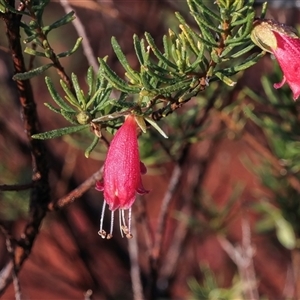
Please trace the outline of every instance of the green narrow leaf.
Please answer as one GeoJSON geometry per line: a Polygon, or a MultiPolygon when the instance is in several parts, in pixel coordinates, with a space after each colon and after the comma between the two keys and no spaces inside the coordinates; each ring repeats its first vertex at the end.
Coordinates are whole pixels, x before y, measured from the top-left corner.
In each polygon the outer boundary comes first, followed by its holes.
{"type": "Polygon", "coordinates": [[[75,113],[76,111],[67,105],[63,99],[56,90],[52,81],[53,80],[49,79],[51,78],[46,76],[45,79],[46,84],[49,92],[52,98],[56,103],[59,107],[66,111],[75,113]]]}
{"type": "Polygon", "coordinates": [[[180,91],[184,91],[185,89],[190,87],[190,82],[191,84],[192,79],[187,79],[179,82],[170,86],[165,87],[154,90],[159,94],[164,95],[168,95],[174,92],[180,91]]]}
{"type": "Polygon", "coordinates": [[[50,131],[42,133],[32,135],[32,138],[37,139],[45,140],[46,139],[50,139],[62,136],[68,134],[74,133],[82,130],[89,127],[91,125],[87,124],[85,125],[81,125],[70,127],[68,127],[57,129],[50,131]]]}
{"type": "Polygon", "coordinates": [[[61,79],[60,82],[61,87],[62,87],[66,94],[66,98],[70,104],[71,104],[80,110],[81,110],[80,104],[78,102],[76,98],[70,90],[66,83],[61,79]]]}
{"type": "Polygon", "coordinates": [[[56,113],[61,114],[61,110],[54,107],[50,104],[48,103],[44,103],[44,105],[52,111],[56,113]]]}
{"type": "MultiPolygon", "coordinates": [[[[202,12],[208,15],[217,21],[221,23],[223,22],[222,18],[207,7],[202,3],[204,2],[197,0],[192,1],[202,10],[202,12]]],[[[242,0],[238,0],[240,1],[242,0]]]]}
{"type": "Polygon", "coordinates": [[[4,2],[4,0],[0,0],[0,12],[4,14],[5,13],[7,12],[7,8],[6,7],[7,3],[4,2]]]}
{"type": "Polygon", "coordinates": [[[144,119],[152,125],[163,137],[167,139],[168,137],[165,133],[158,125],[155,121],[148,117],[144,117],[144,119]]]}
{"type": "Polygon", "coordinates": [[[223,82],[229,86],[231,86],[231,87],[235,85],[237,83],[235,82],[228,77],[223,74],[224,73],[219,72],[215,72],[214,76],[215,75],[216,76],[223,82]]]}
{"type": "Polygon", "coordinates": [[[46,54],[43,52],[37,51],[29,47],[26,47],[24,50],[24,52],[30,55],[37,56],[46,57],[46,54]]]}
{"type": "Polygon", "coordinates": [[[146,39],[154,54],[158,59],[163,61],[165,64],[174,69],[177,70],[177,66],[173,63],[167,59],[166,58],[160,51],[157,47],[154,41],[154,40],[150,34],[146,32],[145,35],[146,39]]]}
{"type": "Polygon", "coordinates": [[[50,31],[54,29],[62,26],[67,24],[71,22],[77,17],[75,17],[75,13],[76,12],[72,11],[70,12],[62,17],[62,18],[48,26],[46,26],[42,28],[43,32],[47,35],[50,31]]]}
{"type": "Polygon", "coordinates": [[[225,72],[227,76],[230,76],[248,68],[257,63],[257,61],[265,55],[265,53],[264,51],[258,54],[256,53],[252,55],[251,55],[241,64],[237,66],[228,68],[228,69],[223,70],[224,74],[225,72]]]}
{"type": "Polygon", "coordinates": [[[31,70],[27,72],[22,73],[18,73],[13,76],[13,80],[25,80],[30,79],[41,74],[52,66],[53,66],[53,63],[50,63],[31,70]]]}
{"type": "Polygon", "coordinates": [[[138,82],[139,82],[139,77],[138,73],[131,68],[123,52],[122,51],[120,46],[117,41],[115,37],[112,37],[111,41],[113,49],[119,61],[127,72],[129,76],[130,79],[131,77],[133,81],[138,82]]]}
{"type": "MultiPolygon", "coordinates": [[[[235,53],[231,54],[228,58],[237,58],[243,55],[253,49],[256,46],[251,42],[247,43],[243,43],[243,48],[235,53]]],[[[235,47],[227,46],[223,52],[222,53],[220,57],[222,58],[227,56],[234,48],[235,47]]]]}
{"type": "MultiPolygon", "coordinates": [[[[169,59],[170,53],[170,49],[168,41],[168,38],[165,34],[163,37],[164,56],[168,61],[169,59]]],[[[160,62],[161,64],[165,66],[167,66],[166,64],[161,61],[160,62]]]]}
{"type": "Polygon", "coordinates": [[[88,94],[88,99],[91,99],[92,96],[95,92],[95,74],[92,66],[91,65],[88,69],[87,73],[86,80],[87,83],[89,88],[88,91],[87,96],[88,94]]]}
{"type": "Polygon", "coordinates": [[[82,105],[80,105],[83,110],[86,110],[86,101],[83,92],[80,87],[79,84],[77,76],[73,73],[72,72],[71,77],[75,91],[77,99],[77,101],[82,105]]]}
{"type": "MultiPolygon", "coordinates": [[[[200,29],[203,31],[203,30],[203,26],[207,28],[212,30],[214,32],[221,33],[219,34],[223,33],[223,30],[219,28],[214,24],[209,22],[208,20],[204,18],[202,14],[195,11],[191,13],[199,24],[200,29]]],[[[212,36],[213,41],[214,39],[210,32],[209,36],[212,36]]],[[[204,30],[205,33],[207,31],[205,30],[204,30]]]]}
{"type": "Polygon", "coordinates": [[[296,246],[296,238],[295,233],[293,229],[292,225],[283,218],[277,218],[279,219],[275,219],[276,233],[278,239],[282,245],[286,248],[290,250],[294,249],[296,246]]]}
{"type": "Polygon", "coordinates": [[[246,27],[244,33],[240,36],[239,37],[235,36],[232,38],[230,38],[226,39],[225,44],[226,45],[233,45],[237,44],[246,38],[250,33],[252,27],[253,21],[255,15],[254,12],[252,12],[247,20],[246,27]]]}
{"type": "Polygon", "coordinates": [[[67,51],[61,53],[57,55],[58,58],[67,57],[71,55],[75,52],[77,51],[80,46],[83,39],[84,38],[80,37],[76,40],[76,42],[73,48],[67,51]]]}
{"type": "Polygon", "coordinates": [[[142,85],[145,90],[150,91],[154,88],[153,87],[150,83],[151,78],[148,73],[146,67],[142,65],[141,68],[140,78],[141,80],[142,85]]]}
{"type": "Polygon", "coordinates": [[[99,141],[99,137],[95,135],[93,140],[91,144],[85,151],[85,157],[88,158],[89,158],[90,154],[94,149],[97,145],[99,141]]]}
{"type": "Polygon", "coordinates": [[[128,85],[128,83],[123,80],[105,63],[103,59],[99,58],[98,59],[102,69],[103,75],[113,86],[123,92],[131,94],[135,94],[139,93],[140,89],[139,87],[136,87],[128,85]]]}
{"type": "Polygon", "coordinates": [[[142,130],[143,133],[146,133],[147,127],[143,116],[141,116],[135,115],[135,118],[136,122],[141,130],[142,130]]]}
{"type": "Polygon", "coordinates": [[[78,122],[76,117],[77,113],[73,113],[62,110],[61,111],[61,115],[68,121],[72,124],[77,125],[78,125],[78,122]]]}
{"type": "Polygon", "coordinates": [[[180,24],[182,25],[179,25],[180,28],[184,34],[189,44],[191,49],[197,57],[199,54],[199,50],[196,43],[195,43],[193,35],[193,31],[187,26],[180,24]]]}
{"type": "Polygon", "coordinates": [[[143,53],[145,48],[143,40],[140,41],[137,35],[135,34],[134,33],[133,39],[134,47],[136,54],[137,57],[139,61],[140,65],[144,65],[145,64],[144,60],[144,56],[143,53]]]}
{"type": "Polygon", "coordinates": [[[24,43],[27,43],[25,44],[32,42],[34,40],[36,40],[37,43],[41,44],[37,38],[39,35],[39,33],[36,33],[35,31],[35,33],[31,35],[25,39],[24,38],[24,43]]]}

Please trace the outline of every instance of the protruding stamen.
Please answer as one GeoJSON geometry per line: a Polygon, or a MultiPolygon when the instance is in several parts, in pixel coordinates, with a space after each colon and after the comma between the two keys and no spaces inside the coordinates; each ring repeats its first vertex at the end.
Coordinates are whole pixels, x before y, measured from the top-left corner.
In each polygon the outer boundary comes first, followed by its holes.
{"type": "Polygon", "coordinates": [[[126,227],[127,228],[125,217],[125,211],[126,210],[122,209],[122,227],[126,227]]]}
{"type": "Polygon", "coordinates": [[[128,234],[132,236],[131,233],[131,228],[132,214],[132,208],[130,207],[128,211],[128,232],[129,233],[125,236],[128,238],[127,236],[128,236],[128,234]]]}
{"type": "Polygon", "coordinates": [[[120,231],[122,238],[124,237],[122,227],[122,211],[124,210],[119,209],[119,225],[120,231]]]}
{"type": "Polygon", "coordinates": [[[106,237],[106,232],[103,230],[99,230],[98,233],[103,239],[106,237]]]}
{"type": "Polygon", "coordinates": [[[125,216],[125,210],[119,210],[121,211],[120,222],[121,234],[123,238],[123,234],[125,234],[126,238],[132,238],[131,229],[131,224],[132,212],[131,207],[128,211],[128,227],[127,224],[125,216]]]}
{"type": "Polygon", "coordinates": [[[127,233],[129,234],[126,234],[126,238],[129,239],[133,238],[133,235],[131,233],[127,233]]]}
{"type": "Polygon", "coordinates": [[[103,224],[105,212],[106,204],[105,200],[103,203],[101,215],[100,222],[100,230],[99,228],[98,234],[103,238],[107,237],[106,236],[106,232],[103,229],[103,224]]]}
{"type": "Polygon", "coordinates": [[[111,211],[111,221],[110,228],[110,232],[107,236],[107,240],[108,239],[112,238],[113,229],[114,217],[114,211],[111,211]]]}

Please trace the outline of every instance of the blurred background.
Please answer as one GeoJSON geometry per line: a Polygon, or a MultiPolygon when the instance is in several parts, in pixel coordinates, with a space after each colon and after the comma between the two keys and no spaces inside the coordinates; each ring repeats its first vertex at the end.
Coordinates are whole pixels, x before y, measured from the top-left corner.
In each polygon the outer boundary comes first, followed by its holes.
{"type": "MultiPolygon", "coordinates": [[[[266,55],[258,64],[235,77],[237,86],[230,88],[219,82],[212,83],[207,90],[159,123],[168,136],[166,140],[151,129],[139,138],[142,161],[147,165],[148,173],[143,178],[144,187],[151,193],[137,199],[133,207],[134,221],[134,239],[121,239],[116,223],[114,238],[105,241],[97,234],[103,199],[102,194],[92,188],[78,200],[59,211],[48,213],[43,223],[32,252],[19,274],[23,299],[141,299],[143,293],[146,299],[249,299],[249,295],[255,299],[300,299],[300,273],[299,236],[300,232],[299,179],[299,105],[293,101],[289,88],[273,89],[272,84],[281,80],[281,72],[272,56],[266,55]]],[[[173,12],[178,11],[194,26],[185,1],[149,0],[128,1],[120,0],[98,1],[87,0],[63,2],[52,1],[45,12],[44,24],[52,23],[70,8],[74,10],[84,29],[94,57],[108,56],[108,64],[121,76],[124,72],[110,45],[111,36],[115,36],[131,65],[138,66],[133,47],[132,37],[134,33],[141,37],[146,30],[153,36],[158,46],[162,46],[162,36],[171,28],[178,32],[178,23],[173,12]]],[[[0,171],[0,184],[25,184],[31,181],[31,158],[23,126],[15,84],[12,78],[13,72],[11,58],[8,51],[4,25],[0,22],[0,171]]],[[[88,160],[83,152],[92,139],[92,134],[88,135],[81,133],[46,141],[51,168],[50,181],[54,202],[76,187],[102,167],[106,151],[105,145],[99,144],[88,160]]],[[[16,192],[0,192],[0,222],[10,229],[17,238],[26,224],[29,191],[16,192]]],[[[62,117],[50,111],[43,103],[53,103],[45,85],[44,76],[37,76],[32,81],[42,132],[70,125],[62,117]]],[[[267,16],[297,28],[300,21],[299,1],[287,1],[271,0],[267,16]]],[[[48,37],[56,53],[70,49],[79,35],[77,27],[70,24],[55,31],[48,37]]],[[[83,87],[89,63],[81,48],[74,55],[61,61],[68,74],[75,72],[83,87]]],[[[5,265],[9,257],[4,237],[0,234],[0,267],[5,265]]],[[[11,284],[1,299],[14,299],[14,290],[11,284]]],[[[55,71],[49,70],[47,74],[60,89],[55,71]]],[[[35,67],[46,62],[38,57],[34,62],[35,67]]],[[[108,210],[104,226],[108,229],[110,217],[108,210]]],[[[262,1],[257,1],[257,15],[259,15],[262,1]]],[[[25,54],[25,60],[29,63],[30,56],[25,54]]]]}

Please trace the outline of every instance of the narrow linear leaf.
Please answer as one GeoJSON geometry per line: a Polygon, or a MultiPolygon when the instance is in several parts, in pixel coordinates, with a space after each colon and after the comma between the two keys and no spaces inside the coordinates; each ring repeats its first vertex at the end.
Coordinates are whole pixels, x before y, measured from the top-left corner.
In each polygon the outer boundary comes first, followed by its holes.
{"type": "Polygon", "coordinates": [[[231,87],[235,85],[237,83],[235,82],[228,77],[222,73],[220,72],[216,72],[215,75],[217,77],[223,82],[229,86],[231,86],[231,87]]]}
{"type": "MultiPolygon", "coordinates": [[[[245,44],[244,43],[244,48],[237,52],[231,55],[230,54],[230,58],[237,58],[245,54],[254,48],[256,46],[252,43],[249,43],[249,45],[245,44]]],[[[222,58],[223,56],[223,52],[221,56],[222,58]]]]}
{"type": "Polygon", "coordinates": [[[24,50],[24,52],[30,55],[37,56],[46,57],[46,54],[43,52],[37,51],[29,47],[26,47],[24,50]]]}
{"type": "Polygon", "coordinates": [[[144,117],[146,121],[150,123],[163,137],[167,139],[168,137],[165,132],[161,129],[155,121],[148,117],[144,117]]]}
{"type": "Polygon", "coordinates": [[[39,33],[35,32],[35,33],[31,35],[25,39],[24,38],[24,43],[26,44],[31,42],[36,39],[38,40],[36,40],[39,44],[41,43],[37,41],[40,41],[36,38],[39,36],[39,33]]]}
{"type": "Polygon", "coordinates": [[[76,40],[76,42],[73,48],[67,51],[61,53],[57,55],[58,58],[67,57],[71,55],[75,52],[77,51],[81,44],[83,39],[84,38],[80,37],[76,40]]]}
{"type": "Polygon", "coordinates": [[[54,107],[50,104],[48,103],[44,103],[44,105],[52,111],[56,113],[61,114],[61,110],[54,107]]]}
{"type": "Polygon", "coordinates": [[[81,107],[78,101],[65,82],[61,79],[60,82],[61,87],[62,87],[66,94],[66,98],[69,102],[71,104],[80,110],[81,110],[81,107]]]}
{"type": "Polygon", "coordinates": [[[254,53],[256,54],[251,55],[241,64],[237,66],[233,67],[223,70],[226,75],[232,75],[238,72],[246,69],[257,63],[258,60],[262,58],[265,54],[264,50],[263,52],[259,53],[260,54],[254,53]]]}
{"type": "Polygon", "coordinates": [[[87,73],[86,80],[87,83],[89,88],[88,91],[87,96],[88,94],[88,99],[90,99],[95,92],[95,74],[92,66],[91,65],[88,69],[87,73]]]}
{"type": "Polygon", "coordinates": [[[32,138],[37,139],[45,140],[46,139],[50,139],[62,136],[68,134],[74,133],[82,130],[89,127],[91,125],[87,124],[85,125],[81,125],[70,127],[68,127],[57,129],[50,131],[42,133],[32,135],[32,138]]]}
{"type": "Polygon", "coordinates": [[[79,84],[77,76],[73,73],[71,75],[72,82],[75,90],[76,95],[78,102],[82,105],[80,105],[83,110],[87,109],[86,108],[85,106],[86,102],[83,92],[80,87],[79,84]]]}
{"type": "Polygon", "coordinates": [[[131,68],[123,52],[122,51],[120,46],[117,41],[115,37],[112,37],[111,42],[113,49],[119,61],[127,72],[130,77],[131,78],[138,83],[139,79],[138,73],[131,68]]]}
{"type": "Polygon", "coordinates": [[[67,105],[63,99],[56,90],[52,81],[53,80],[49,79],[51,78],[46,76],[45,79],[46,84],[50,94],[52,98],[56,103],[59,107],[66,111],[75,113],[76,111],[67,105]]]}
{"type": "Polygon", "coordinates": [[[13,80],[25,80],[30,79],[41,74],[52,66],[53,66],[53,63],[50,63],[31,70],[27,72],[22,73],[18,73],[13,76],[13,80]]]}
{"type": "Polygon", "coordinates": [[[222,21],[223,23],[223,21],[220,16],[215,13],[203,4],[203,2],[198,0],[194,0],[193,2],[205,13],[216,20],[221,23],[222,21]]]}
{"type": "Polygon", "coordinates": [[[184,91],[185,89],[190,87],[190,82],[191,84],[192,79],[187,79],[189,80],[184,80],[173,85],[162,88],[157,89],[155,90],[158,94],[165,95],[171,94],[171,93],[179,91],[184,91]]]}
{"type": "Polygon", "coordinates": [[[71,22],[76,18],[75,13],[76,12],[72,11],[70,12],[57,21],[48,26],[43,27],[43,30],[45,34],[47,34],[52,30],[56,28],[60,27],[67,24],[71,22]]]}
{"type": "Polygon", "coordinates": [[[151,78],[148,73],[145,67],[146,66],[141,66],[141,70],[140,77],[142,85],[145,90],[150,91],[154,88],[153,87],[150,83],[151,78]]]}
{"type": "Polygon", "coordinates": [[[123,80],[105,63],[103,59],[100,58],[98,59],[102,69],[103,75],[114,87],[126,93],[136,94],[139,93],[140,89],[139,87],[136,87],[128,85],[128,83],[123,80]]]}
{"type": "Polygon", "coordinates": [[[97,145],[99,141],[99,137],[95,135],[95,136],[91,144],[85,151],[85,157],[88,158],[89,158],[90,154],[94,149],[97,145]]]}
{"type": "Polygon", "coordinates": [[[133,37],[134,48],[138,59],[141,66],[145,64],[143,52],[145,52],[145,47],[144,42],[142,39],[141,42],[136,34],[133,37]]]}
{"type": "Polygon", "coordinates": [[[154,41],[154,40],[150,34],[146,32],[145,35],[146,39],[154,54],[158,59],[163,61],[165,64],[174,69],[177,70],[177,66],[166,58],[160,51],[157,47],[154,41]]]}
{"type": "Polygon", "coordinates": [[[77,115],[77,113],[73,113],[62,110],[61,111],[61,115],[68,121],[72,124],[74,125],[78,125],[78,122],[76,117],[77,115]]]}
{"type": "Polygon", "coordinates": [[[202,31],[203,31],[203,26],[204,26],[209,29],[210,29],[214,32],[217,32],[221,34],[223,31],[223,30],[219,28],[214,24],[209,22],[205,19],[201,13],[196,12],[192,12],[192,14],[198,23],[199,21],[200,26],[199,26],[202,31]]]}

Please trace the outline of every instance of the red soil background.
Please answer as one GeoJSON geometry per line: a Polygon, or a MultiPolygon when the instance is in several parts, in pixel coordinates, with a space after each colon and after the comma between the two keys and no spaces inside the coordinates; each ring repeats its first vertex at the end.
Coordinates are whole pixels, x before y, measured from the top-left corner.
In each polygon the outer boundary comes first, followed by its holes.
{"type": "MultiPolygon", "coordinates": [[[[207,264],[215,275],[219,287],[230,287],[234,276],[237,272],[237,266],[222,248],[220,234],[212,230],[209,222],[214,219],[204,210],[194,210],[193,193],[204,190],[218,209],[222,210],[235,189],[244,186],[241,194],[229,213],[224,228],[227,240],[234,246],[242,243],[242,219],[251,231],[251,244],[255,252],[253,260],[259,294],[270,299],[282,299],[296,296],[291,268],[291,253],[279,243],[273,231],[266,234],[256,233],[254,226],[259,217],[250,207],[257,199],[264,196],[272,197],[272,193],[263,187],[258,177],[246,167],[242,158],[248,156],[254,164],[260,165],[260,156],[256,147],[251,146],[247,138],[233,134],[218,114],[211,114],[207,134],[226,130],[220,139],[199,141],[190,147],[183,166],[182,182],[173,197],[169,208],[156,288],[151,297],[170,299],[193,299],[187,280],[194,278],[201,283],[204,277],[199,265],[207,264]],[[201,222],[196,226],[189,226],[187,219],[175,217],[178,210],[201,222]]],[[[120,237],[116,227],[113,240],[103,240],[97,235],[102,203],[102,194],[92,189],[88,193],[60,211],[48,213],[36,240],[31,254],[19,274],[19,278],[23,299],[83,299],[87,290],[93,290],[92,299],[133,299],[128,244],[133,242],[120,237]]],[[[140,38],[145,31],[150,32],[156,41],[160,41],[168,26],[167,22],[174,10],[182,10],[187,13],[185,1],[119,1],[106,2],[80,1],[70,2],[84,26],[95,55],[101,57],[109,54],[109,65],[121,75],[122,71],[112,51],[109,37],[115,36],[132,65],[137,66],[132,44],[132,36],[135,32],[140,38]]],[[[154,165],[143,179],[144,186],[152,192],[138,199],[134,206],[137,230],[135,237],[139,252],[138,259],[146,295],[151,287],[147,235],[151,236],[156,229],[162,202],[175,166],[169,162],[159,166],[159,173],[154,165]],[[148,231],[145,235],[145,220],[143,213],[147,215],[148,231]]],[[[103,156],[98,155],[97,160],[85,158],[83,152],[61,138],[45,142],[52,156],[50,180],[53,191],[53,199],[58,199],[77,186],[101,167],[103,156]]],[[[0,136],[1,148],[13,150],[13,160],[4,149],[0,153],[1,162],[5,160],[11,173],[19,174],[31,164],[17,104],[11,101],[0,106],[1,130],[0,136]]],[[[42,77],[32,80],[43,131],[66,126],[66,122],[43,106],[43,102],[51,102],[42,77]]],[[[249,86],[257,91],[261,89],[259,74],[273,69],[269,57],[265,57],[259,64],[246,71],[238,83],[239,87],[249,86]]],[[[57,52],[64,51],[75,41],[77,33],[72,25],[67,25],[52,39],[57,52]]],[[[78,74],[82,83],[87,67],[86,59],[80,49],[72,58],[62,61],[67,71],[78,74]]],[[[296,24],[299,20],[297,10],[272,10],[269,15],[289,24],[296,24]]],[[[21,233],[26,220],[26,216],[15,220],[3,220],[11,229],[15,237],[21,233]]],[[[247,131],[262,147],[269,148],[261,131],[249,122],[247,131]]],[[[2,80],[7,80],[12,73],[8,53],[1,52],[1,61],[3,65],[2,80]]],[[[46,14],[47,18],[52,21],[64,13],[59,3],[52,3],[46,14]]],[[[8,260],[4,237],[0,235],[0,267],[8,260]]],[[[1,299],[14,299],[14,288],[11,284],[1,299]]],[[[14,89],[9,82],[6,88],[10,96],[14,97],[14,89]]],[[[235,92],[231,92],[231,102],[235,101],[235,92]]],[[[0,40],[5,44],[4,32],[0,40]]],[[[106,214],[106,227],[110,214],[106,214]]],[[[184,113],[185,108],[175,113],[184,113]]],[[[0,183],[7,183],[3,177],[0,183]]]]}

